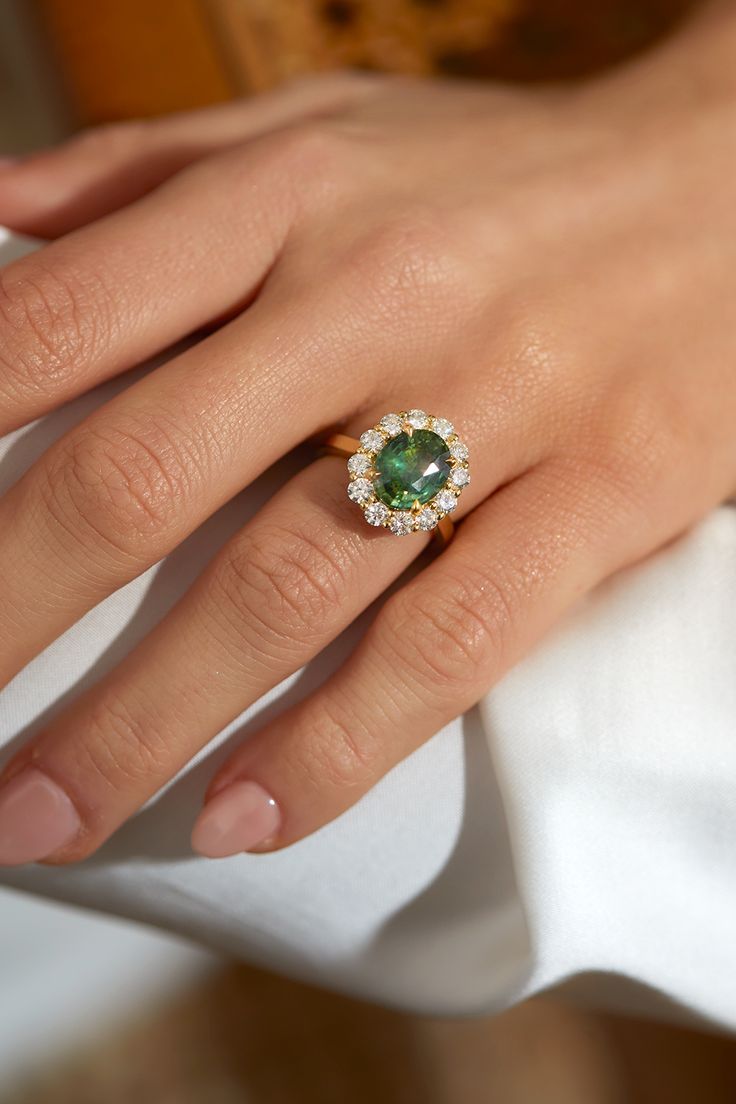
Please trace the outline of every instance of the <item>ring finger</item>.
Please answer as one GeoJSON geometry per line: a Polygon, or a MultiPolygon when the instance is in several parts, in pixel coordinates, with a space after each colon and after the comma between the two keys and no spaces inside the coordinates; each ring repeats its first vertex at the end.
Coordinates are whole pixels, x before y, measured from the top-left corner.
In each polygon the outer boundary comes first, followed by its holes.
{"type": "Polygon", "coordinates": [[[354,652],[317,692],[285,711],[252,735],[221,769],[209,789],[206,804],[193,830],[194,848],[211,857],[223,857],[243,851],[266,851],[289,845],[315,831],[348,809],[397,763],[477,701],[567,608],[602,577],[645,552],[656,523],[625,527],[622,522],[630,507],[625,493],[605,480],[597,469],[571,459],[552,456],[494,493],[465,521],[453,546],[388,599],[354,652]]]}

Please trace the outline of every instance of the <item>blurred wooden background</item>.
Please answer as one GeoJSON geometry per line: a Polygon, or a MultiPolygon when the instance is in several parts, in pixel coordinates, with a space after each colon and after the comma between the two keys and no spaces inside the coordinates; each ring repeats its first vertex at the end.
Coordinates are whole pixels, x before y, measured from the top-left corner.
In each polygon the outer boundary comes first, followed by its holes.
{"type": "Polygon", "coordinates": [[[618,1017],[589,1014],[551,998],[534,999],[498,1017],[461,1020],[433,1019],[387,1011],[242,967],[231,967],[176,1002],[155,1011],[111,1037],[99,1039],[51,1070],[43,1070],[26,1085],[5,1096],[0,1087],[0,1104],[386,1104],[733,1104],[736,1099],[736,1043],[722,1037],[618,1017]]]}
{"type": "Polygon", "coordinates": [[[412,73],[520,80],[567,79],[594,71],[645,48],[695,5],[693,0],[365,0],[32,0],[57,63],[75,119],[84,124],[155,114],[213,103],[268,88],[291,76],[343,66],[412,73]]]}

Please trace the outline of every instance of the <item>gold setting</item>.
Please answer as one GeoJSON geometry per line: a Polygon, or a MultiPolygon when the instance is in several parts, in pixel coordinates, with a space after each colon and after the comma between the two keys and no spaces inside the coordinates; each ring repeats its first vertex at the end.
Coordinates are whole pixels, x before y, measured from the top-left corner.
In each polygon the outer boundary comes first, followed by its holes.
{"type": "Polygon", "coordinates": [[[365,470],[349,471],[348,493],[363,512],[367,522],[373,527],[382,527],[398,535],[418,531],[431,532],[443,544],[447,544],[454,534],[454,524],[450,516],[462,492],[470,480],[467,449],[449,421],[414,409],[386,415],[361,435],[361,441],[342,433],[334,433],[324,442],[324,452],[350,460],[356,456],[365,456],[370,465],[362,464],[365,470]],[[414,502],[408,510],[392,509],[376,496],[373,483],[377,475],[375,467],[376,458],[387,443],[400,433],[412,436],[416,429],[427,429],[434,432],[444,440],[450,452],[450,474],[445,484],[426,503],[414,502]],[[395,431],[389,433],[382,422],[390,422],[395,431]],[[452,480],[456,478],[462,481],[458,486],[452,480]],[[436,524],[428,524],[435,515],[436,524]],[[362,443],[367,434],[370,440],[366,443],[362,443]],[[454,445],[459,455],[452,454],[454,445]],[[370,434],[378,435],[371,441],[370,434]]]}

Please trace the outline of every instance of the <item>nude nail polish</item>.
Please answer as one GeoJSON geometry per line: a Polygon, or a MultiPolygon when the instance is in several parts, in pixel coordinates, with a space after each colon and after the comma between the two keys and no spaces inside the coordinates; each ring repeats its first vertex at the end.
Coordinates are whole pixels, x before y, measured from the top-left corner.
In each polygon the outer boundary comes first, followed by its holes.
{"type": "Polygon", "coordinates": [[[207,803],[197,819],[192,834],[192,848],[201,855],[210,858],[223,858],[251,850],[277,834],[281,823],[281,815],[275,800],[262,786],[252,781],[242,781],[230,784],[207,803]]]}
{"type": "Polygon", "coordinates": [[[74,840],[81,827],[81,820],[69,796],[56,783],[40,770],[28,767],[0,788],[0,866],[15,866],[43,860],[74,840]]]}

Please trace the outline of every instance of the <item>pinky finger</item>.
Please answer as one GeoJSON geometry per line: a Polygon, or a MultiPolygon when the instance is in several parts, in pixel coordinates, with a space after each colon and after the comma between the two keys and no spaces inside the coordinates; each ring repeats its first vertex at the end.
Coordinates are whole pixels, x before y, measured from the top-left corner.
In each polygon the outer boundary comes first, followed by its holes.
{"type": "Polygon", "coordinates": [[[624,528],[599,480],[581,481],[579,472],[549,460],[493,495],[465,520],[454,544],[386,603],[356,651],[314,696],[288,710],[249,740],[218,773],[192,834],[193,849],[211,858],[249,850],[274,850],[304,838],[349,808],[390,769],[461,712],[472,706],[576,599],[617,566],[645,549],[612,545],[611,532],[624,528]]]}

